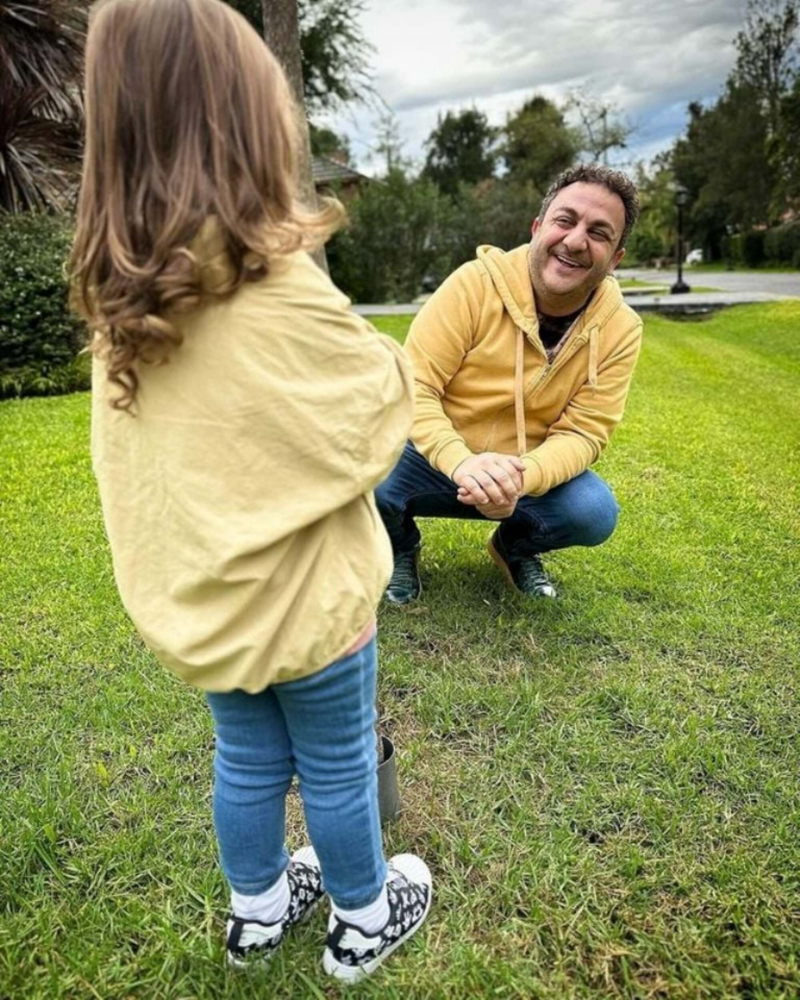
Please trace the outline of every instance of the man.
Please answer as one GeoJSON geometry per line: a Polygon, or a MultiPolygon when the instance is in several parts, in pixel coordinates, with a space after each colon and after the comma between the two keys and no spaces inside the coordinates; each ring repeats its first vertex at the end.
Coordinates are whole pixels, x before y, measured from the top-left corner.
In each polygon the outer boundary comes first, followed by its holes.
{"type": "Polygon", "coordinates": [[[414,319],[406,345],[415,369],[415,418],[410,441],[392,474],[376,491],[377,504],[393,545],[395,564],[386,599],[403,605],[421,593],[417,562],[421,538],[413,517],[486,518],[500,522],[489,542],[489,553],[516,589],[529,596],[557,596],[541,560],[542,553],[575,545],[598,545],[614,531],[619,508],[608,486],[588,468],[599,456],[621,417],[641,342],[642,321],[624,302],[617,281],[610,276],[620,261],[639,210],[636,189],[626,175],[595,164],[568,170],[549,188],[533,226],[530,244],[508,252],[485,246],[478,248],[477,259],[462,266],[443,283],[414,319]]]}

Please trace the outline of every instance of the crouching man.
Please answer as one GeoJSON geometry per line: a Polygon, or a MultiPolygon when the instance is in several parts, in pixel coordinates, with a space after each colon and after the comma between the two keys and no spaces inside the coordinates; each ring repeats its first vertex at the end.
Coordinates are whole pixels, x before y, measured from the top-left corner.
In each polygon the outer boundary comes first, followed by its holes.
{"type": "Polygon", "coordinates": [[[377,504],[392,542],[395,564],[386,599],[404,605],[420,594],[417,559],[421,538],[414,516],[498,520],[489,544],[490,555],[514,586],[528,596],[554,597],[556,593],[540,557],[547,552],[575,545],[592,546],[604,542],[614,530],[619,509],[609,486],[588,468],[601,453],[622,416],[641,341],[642,321],[625,303],[616,280],[610,276],[625,254],[625,243],[638,215],[637,191],[629,178],[618,172],[592,164],[564,172],[547,192],[528,244],[508,252],[486,246],[445,281],[414,319],[406,346],[415,368],[416,412],[411,438],[396,468],[376,492],[377,504]]]}

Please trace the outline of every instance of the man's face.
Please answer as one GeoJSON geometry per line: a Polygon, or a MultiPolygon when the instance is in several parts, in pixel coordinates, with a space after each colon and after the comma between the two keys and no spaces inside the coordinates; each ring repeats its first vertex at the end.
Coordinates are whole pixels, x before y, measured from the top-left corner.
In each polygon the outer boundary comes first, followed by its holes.
{"type": "Polygon", "coordinates": [[[621,260],[625,251],[616,249],[625,223],[624,205],[620,197],[600,184],[577,182],[559,191],[548,208],[543,221],[535,220],[532,231],[530,262],[531,276],[535,291],[545,304],[563,301],[580,305],[621,260]]]}

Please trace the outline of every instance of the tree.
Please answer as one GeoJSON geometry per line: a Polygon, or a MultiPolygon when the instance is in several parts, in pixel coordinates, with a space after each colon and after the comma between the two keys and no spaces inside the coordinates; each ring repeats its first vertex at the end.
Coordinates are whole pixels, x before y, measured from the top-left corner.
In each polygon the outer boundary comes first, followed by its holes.
{"type": "Polygon", "coordinates": [[[329,128],[316,126],[309,122],[310,132],[311,149],[314,156],[322,156],[334,159],[344,164],[351,164],[351,152],[348,137],[340,135],[329,128]]]}
{"type": "Polygon", "coordinates": [[[80,129],[82,102],[79,88],[85,27],[85,9],[83,4],[64,0],[24,0],[20,2],[0,1],[0,208],[10,211],[38,208],[63,208],[74,191],[81,154],[80,129]]]}
{"type": "Polygon", "coordinates": [[[540,195],[544,194],[550,184],[560,172],[572,165],[581,147],[581,140],[577,131],[566,123],[563,111],[545,97],[538,95],[527,100],[520,110],[508,117],[504,130],[504,141],[501,147],[501,154],[508,171],[509,179],[516,183],[531,182],[540,195]]]}
{"type": "Polygon", "coordinates": [[[461,183],[474,184],[491,177],[494,172],[496,157],[493,147],[496,131],[489,125],[486,115],[474,108],[459,113],[447,112],[444,117],[438,116],[436,128],[432,131],[425,144],[428,150],[423,175],[432,180],[445,193],[455,196],[461,183]]]}
{"type": "MultiPolygon", "coordinates": [[[[297,0],[296,11],[300,44],[304,102],[309,116],[348,102],[370,100],[372,93],[369,66],[371,47],[366,41],[360,27],[359,16],[365,9],[365,0],[297,0]]],[[[262,8],[262,0],[225,0],[249,20],[259,33],[263,34],[266,6],[262,8]]]]}
{"type": "Polygon", "coordinates": [[[351,102],[369,102],[374,95],[369,70],[369,60],[373,49],[365,39],[358,19],[366,8],[366,0],[298,0],[298,12],[303,75],[306,105],[309,115],[351,102]]]}
{"type": "Polygon", "coordinates": [[[773,193],[773,209],[776,216],[787,210],[797,213],[800,209],[800,76],[795,79],[794,88],[782,98],[781,104],[779,129],[771,149],[772,161],[775,166],[777,177],[775,189],[773,193]]]}
{"type": "Polygon", "coordinates": [[[795,78],[797,62],[797,34],[800,23],[800,0],[748,0],[744,27],[735,40],[738,56],[730,82],[733,86],[750,87],[763,103],[766,110],[770,136],[779,132],[781,99],[790,89],[795,78]]]}
{"type": "Polygon", "coordinates": [[[766,112],[753,87],[730,82],[720,100],[708,109],[695,102],[689,106],[690,119],[685,136],[677,141],[672,152],[672,165],[676,180],[690,191],[690,234],[715,258],[721,256],[723,239],[728,229],[742,230],[769,222],[775,173],[767,151],[768,121],[766,112]]]}
{"type": "Polygon", "coordinates": [[[404,168],[408,166],[402,155],[403,142],[400,137],[400,129],[398,120],[390,108],[386,107],[377,120],[373,125],[376,135],[376,142],[372,149],[373,154],[385,158],[385,176],[389,176],[398,171],[403,172],[404,168]]]}
{"type": "Polygon", "coordinates": [[[641,213],[630,242],[629,252],[632,258],[644,262],[663,256],[670,256],[675,252],[676,234],[675,178],[671,165],[669,153],[656,156],[649,170],[642,163],[638,163],[636,169],[636,182],[639,194],[641,213]]]}
{"type": "Polygon", "coordinates": [[[625,148],[634,128],[620,118],[618,107],[612,102],[607,102],[593,96],[584,88],[577,88],[570,93],[565,106],[565,111],[573,113],[577,119],[581,146],[580,150],[589,154],[593,162],[608,162],[608,151],[625,148]]]}
{"type": "MultiPolygon", "coordinates": [[[[273,53],[283,68],[300,112],[303,108],[303,80],[299,33],[297,0],[262,0],[264,37],[273,53]]],[[[300,195],[308,206],[316,205],[316,194],[312,177],[310,139],[307,116],[303,114],[299,122],[300,140],[298,172],[300,195]]]]}

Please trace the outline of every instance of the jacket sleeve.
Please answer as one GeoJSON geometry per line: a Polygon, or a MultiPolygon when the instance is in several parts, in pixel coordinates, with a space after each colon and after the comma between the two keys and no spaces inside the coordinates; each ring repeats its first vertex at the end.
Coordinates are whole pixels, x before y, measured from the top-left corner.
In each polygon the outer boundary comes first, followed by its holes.
{"type": "Polygon", "coordinates": [[[409,436],[413,413],[413,378],[411,366],[402,348],[389,337],[378,333],[366,320],[350,312],[346,298],[337,291],[321,303],[307,304],[299,318],[294,311],[273,325],[259,358],[258,398],[253,401],[250,417],[254,422],[251,434],[263,442],[262,468],[280,470],[268,487],[268,494],[284,510],[282,532],[300,529],[370,492],[391,472],[409,436]]]}
{"type": "Polygon", "coordinates": [[[412,324],[405,346],[414,366],[415,412],[411,438],[416,448],[434,467],[449,477],[461,462],[472,454],[464,439],[456,430],[443,408],[442,400],[447,386],[461,366],[465,356],[472,346],[474,334],[479,322],[483,299],[483,283],[475,261],[464,265],[449,276],[424,305],[412,324]]]}
{"type": "Polygon", "coordinates": [[[617,349],[602,362],[598,369],[596,388],[587,381],[572,398],[557,421],[551,425],[543,442],[523,457],[526,470],[524,476],[524,490],[526,494],[541,495],[580,474],[596,461],[622,417],[631,380],[641,345],[642,324],[639,322],[623,336],[617,349]]]}
{"type": "Polygon", "coordinates": [[[403,348],[388,336],[379,333],[365,320],[351,313],[342,324],[347,337],[334,336],[325,355],[315,361],[321,377],[314,381],[312,406],[298,410],[297,445],[306,458],[307,478],[316,480],[328,497],[328,507],[337,507],[373,490],[392,470],[409,436],[413,414],[413,373],[403,348]]]}

